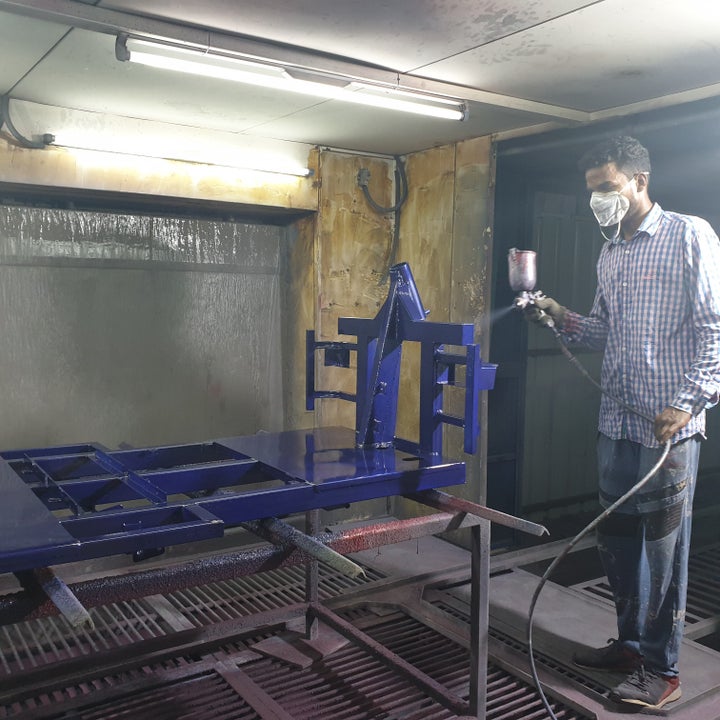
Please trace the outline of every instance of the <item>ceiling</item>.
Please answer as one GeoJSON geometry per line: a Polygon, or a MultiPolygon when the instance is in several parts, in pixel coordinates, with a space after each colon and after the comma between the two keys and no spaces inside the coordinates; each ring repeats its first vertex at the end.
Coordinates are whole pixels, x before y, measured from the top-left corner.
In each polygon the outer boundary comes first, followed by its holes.
{"type": "Polygon", "coordinates": [[[398,155],[477,136],[500,133],[502,138],[536,129],[578,125],[660,107],[720,95],[720,8],[716,0],[633,0],[369,0],[362,2],[343,0],[102,0],[98,3],[78,0],[0,0],[0,94],[11,96],[10,115],[15,128],[28,138],[48,131],[59,137],[71,130],[153,143],[172,142],[176,148],[224,148],[239,144],[267,147],[273,142],[304,151],[314,145],[364,152],[398,155]],[[273,59],[292,66],[449,95],[465,101],[469,112],[465,121],[438,120],[162,70],[116,61],[114,47],[119,30],[134,36],[179,40],[193,47],[217,48],[236,56],[273,59]]]}

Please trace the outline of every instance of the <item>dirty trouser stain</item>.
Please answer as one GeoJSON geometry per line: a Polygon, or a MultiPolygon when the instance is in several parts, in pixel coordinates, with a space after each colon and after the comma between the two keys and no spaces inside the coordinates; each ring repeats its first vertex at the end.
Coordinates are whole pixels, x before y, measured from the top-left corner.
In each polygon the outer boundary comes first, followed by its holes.
{"type": "MultiPolygon", "coordinates": [[[[699,457],[700,439],[693,436],[673,446],[662,468],[641,490],[598,526],[598,549],[615,601],[620,641],[643,655],[645,663],[663,674],[678,675],[678,656],[684,628],[693,497],[699,457]]],[[[612,440],[601,434],[598,440],[599,493],[601,505],[607,508],[647,474],[659,458],[664,448],[649,448],[627,440],[612,440]]]]}

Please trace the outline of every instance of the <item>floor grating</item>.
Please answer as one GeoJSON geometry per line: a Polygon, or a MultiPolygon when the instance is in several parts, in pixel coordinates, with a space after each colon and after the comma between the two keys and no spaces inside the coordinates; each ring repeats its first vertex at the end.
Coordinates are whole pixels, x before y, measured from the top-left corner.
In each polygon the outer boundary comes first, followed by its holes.
{"type": "MultiPolygon", "coordinates": [[[[95,654],[193,627],[204,627],[220,622],[248,616],[260,611],[281,608],[304,600],[305,576],[303,568],[292,567],[270,571],[246,578],[219,582],[172,593],[162,597],[156,596],[89,609],[95,627],[91,630],[73,628],[62,616],[43,618],[0,627],[0,678],[79,657],[89,657],[95,654]]],[[[344,592],[383,579],[382,573],[366,568],[366,579],[350,579],[321,566],[319,574],[319,596],[322,601],[344,592]]]]}
{"type": "MultiPolygon", "coordinates": [[[[70,717],[77,720],[211,720],[252,720],[263,717],[252,707],[258,696],[270,698],[292,720],[448,720],[456,716],[358,647],[349,645],[303,669],[274,658],[255,656],[247,650],[262,636],[254,636],[195,661],[188,657],[178,657],[159,666],[138,666],[123,674],[101,678],[88,677],[84,684],[62,689],[0,709],[0,717],[28,720],[57,720],[70,717]],[[229,682],[235,670],[246,679],[241,689],[229,682]]],[[[467,650],[436,631],[401,612],[377,617],[370,611],[355,608],[351,615],[362,621],[365,632],[461,697],[467,698],[469,683],[469,659],[467,650]]],[[[488,667],[487,720],[542,720],[546,715],[535,689],[493,664],[488,667]]],[[[559,720],[586,720],[590,717],[556,702],[552,705],[559,720]]]]}
{"type": "MultiPolygon", "coordinates": [[[[537,664],[545,667],[563,676],[584,687],[595,694],[603,696],[607,694],[607,688],[595,682],[587,676],[574,672],[566,666],[557,662],[552,658],[542,653],[534,651],[534,657],[537,664]]],[[[469,624],[469,611],[461,607],[455,599],[451,602],[444,602],[441,598],[436,596],[431,602],[433,606],[447,614],[469,624]]],[[[521,655],[527,657],[528,653],[526,644],[519,641],[493,627],[489,627],[489,635],[521,655]]]]}
{"type": "MultiPolygon", "coordinates": [[[[183,629],[203,626],[302,601],[305,578],[304,570],[295,568],[259,574],[252,577],[194,588],[156,598],[98,608],[92,612],[97,627],[93,631],[77,633],[59,618],[48,618],[6,627],[2,648],[4,672],[12,676],[72,657],[87,657],[87,670],[80,681],[0,704],[0,718],[31,720],[124,720],[252,720],[268,716],[298,720],[444,720],[457,717],[404,678],[352,643],[304,668],[253,652],[252,644],[271,635],[257,631],[226,643],[221,640],[205,654],[186,652],[152,664],[140,655],[119,673],[94,677],[92,654],[183,629]]],[[[461,697],[468,697],[470,657],[466,648],[402,611],[376,614],[362,603],[343,611],[343,618],[362,628],[364,632],[461,697]]],[[[541,720],[547,716],[534,688],[493,663],[488,667],[487,720],[541,720]]],[[[322,567],[319,595],[325,599],[383,578],[381,574],[368,569],[368,580],[351,581],[322,567]]],[[[590,717],[559,703],[553,705],[560,720],[586,720],[590,717]]]]}
{"type": "MultiPolygon", "coordinates": [[[[720,543],[690,551],[688,570],[688,586],[686,616],[686,636],[696,640],[702,638],[703,634],[717,631],[720,621],[720,543]]],[[[605,603],[610,607],[614,607],[612,593],[606,579],[601,575],[602,569],[598,564],[596,576],[590,578],[586,578],[588,562],[578,554],[577,559],[569,555],[562,567],[551,577],[552,581],[577,590],[605,603]],[[573,568],[573,559],[578,561],[573,568]]],[[[526,570],[542,576],[550,561],[522,566],[526,570]]]]}

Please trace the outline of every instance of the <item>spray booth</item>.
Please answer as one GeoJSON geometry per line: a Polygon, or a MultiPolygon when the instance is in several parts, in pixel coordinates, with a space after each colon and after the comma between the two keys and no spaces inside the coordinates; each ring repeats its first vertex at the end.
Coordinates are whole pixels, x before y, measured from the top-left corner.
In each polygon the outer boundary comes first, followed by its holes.
{"type": "MultiPolygon", "coordinates": [[[[583,312],[592,301],[594,268],[600,242],[574,162],[584,146],[613,129],[634,134],[647,143],[653,158],[652,196],[664,206],[699,214],[718,224],[712,203],[714,168],[701,189],[692,182],[716,130],[717,103],[703,103],[681,112],[656,113],[622,124],[546,134],[497,144],[490,353],[483,352],[472,324],[433,322],[408,264],[394,265],[376,316],[339,318],[339,340],[325,341],[304,327],[303,404],[338,402],[353,406],[354,427],[254,433],[255,426],[282,427],[278,414],[292,392],[279,350],[293,331],[282,321],[295,311],[286,284],[289,247],[302,232],[302,226],[5,205],[3,237],[14,238],[3,269],[5,364],[31,357],[36,366],[12,372],[39,380],[24,386],[6,381],[4,413],[42,426],[40,410],[61,413],[83,430],[89,412],[101,442],[5,449],[2,457],[4,594],[0,599],[4,717],[108,717],[119,710],[140,718],[164,708],[168,717],[417,717],[544,717],[545,709],[529,671],[525,643],[530,599],[551,562],[597,509],[594,447],[598,394],[564,359],[549,332],[529,326],[513,311],[507,253],[516,246],[537,252],[537,286],[583,312]],[[465,479],[466,461],[487,442],[488,502],[473,502],[446,491],[465,479]],[[417,518],[345,522],[357,502],[379,518],[395,496],[425,508],[417,518]],[[400,439],[397,402],[405,392],[418,407],[418,436],[400,439]],[[193,422],[222,431],[226,416],[240,417],[237,434],[193,443],[193,422]],[[402,356],[417,347],[416,385],[410,391],[401,379],[402,356]],[[112,437],[118,414],[133,416],[136,435],[112,437]],[[326,369],[354,374],[351,385],[324,386],[326,369]],[[143,377],[142,352],[158,353],[155,376],[143,377]],[[161,438],[183,432],[188,442],[166,445],[161,438]],[[62,390],[80,375],[84,383],[72,395],[62,390]],[[78,347],[92,347],[92,358],[78,355],[78,347]],[[487,422],[478,412],[487,396],[487,422]],[[67,407],[68,396],[86,401],[67,407]]],[[[577,720],[613,717],[606,678],[572,668],[571,652],[612,628],[612,601],[588,535],[555,571],[536,605],[534,659],[552,713],[577,720]]],[[[709,718],[715,698],[718,606],[714,589],[717,444],[703,446],[683,663],[695,672],[672,716],[709,718]]],[[[581,352],[579,360],[597,378],[600,357],[581,352]]],[[[718,420],[709,414],[710,435],[718,420]]]]}
{"type": "MultiPolygon", "coordinates": [[[[0,0],[0,31],[8,59],[0,71],[0,424],[0,720],[613,720],[618,711],[607,695],[618,679],[573,665],[573,652],[615,635],[615,611],[592,533],[578,535],[599,513],[595,454],[599,393],[568,362],[548,328],[529,326],[515,308],[517,292],[541,291],[584,313],[591,307],[601,239],[576,160],[596,140],[618,132],[638,137],[653,157],[649,195],[667,209],[702,216],[720,231],[720,103],[717,99],[715,29],[702,23],[711,3],[542,0],[374,3],[263,3],[183,2],[0,0]],[[666,61],[655,88],[621,63],[612,74],[597,62],[610,45],[598,22],[635,34],[623,50],[653,61],[661,30],[669,46],[698,29],[693,65],[666,61]],[[536,260],[532,282],[513,283],[512,258],[530,250],[536,260]],[[211,64],[214,75],[164,75],[163,61],[211,64]],[[256,167],[282,149],[292,166],[256,167]],[[160,66],[133,62],[145,53],[160,57],[160,66]],[[229,73],[252,89],[223,85],[229,73]]],[[[716,720],[720,679],[720,540],[717,535],[720,409],[709,413],[698,484],[683,652],[683,696],[664,712],[677,720],[716,720]]],[[[601,356],[581,351],[575,356],[592,377],[599,377],[601,356]]]]}

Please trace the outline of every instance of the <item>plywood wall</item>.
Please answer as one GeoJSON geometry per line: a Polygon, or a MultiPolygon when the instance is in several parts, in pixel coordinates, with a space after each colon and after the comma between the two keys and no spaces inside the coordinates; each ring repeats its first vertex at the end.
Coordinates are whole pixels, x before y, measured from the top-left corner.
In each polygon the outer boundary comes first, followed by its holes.
{"type": "MultiPolygon", "coordinates": [[[[485,309],[489,304],[489,272],[491,251],[492,163],[490,138],[483,138],[413,154],[406,159],[409,196],[400,213],[400,237],[394,262],[408,262],[413,272],[430,319],[441,322],[473,322],[486,360],[489,334],[484,322],[485,309]]],[[[315,329],[319,340],[354,340],[337,335],[337,318],[344,316],[373,317],[382,305],[390,285],[384,280],[388,267],[395,215],[377,213],[367,202],[356,180],[361,167],[370,170],[370,191],[375,202],[388,208],[395,202],[394,159],[372,158],[327,151],[320,155],[320,192],[315,226],[313,291],[316,295],[315,329]]],[[[417,440],[419,355],[411,345],[404,349],[397,435],[417,440]]],[[[318,400],[314,421],[319,426],[340,425],[355,427],[355,405],[337,400],[318,400]]],[[[477,456],[464,456],[468,464],[468,484],[454,491],[479,502],[485,499],[485,443],[477,456]]],[[[317,366],[317,387],[355,392],[355,372],[317,366]]],[[[447,432],[446,449],[451,456],[462,457],[462,432],[450,427],[447,432]]],[[[406,501],[398,500],[391,511],[405,515],[426,511],[406,501]]],[[[298,277],[309,278],[303,265],[293,264],[291,272],[296,283],[298,277]]]]}
{"type": "MultiPolygon", "coordinates": [[[[381,206],[393,205],[392,161],[324,151],[320,158],[321,186],[317,221],[315,263],[318,293],[315,329],[318,340],[340,339],[350,341],[355,338],[340,337],[337,332],[338,317],[372,317],[376,315],[387,294],[387,284],[381,282],[386,271],[392,231],[392,215],[378,214],[370,207],[357,183],[357,174],[362,167],[370,171],[370,194],[381,206]]],[[[320,400],[317,405],[317,424],[355,426],[355,404],[334,400],[320,400]]],[[[355,392],[355,371],[318,366],[318,388],[355,392]]]]}
{"type": "MultiPolygon", "coordinates": [[[[489,305],[491,254],[492,163],[490,138],[481,138],[412,155],[407,166],[411,189],[401,228],[401,247],[413,270],[426,308],[431,311],[430,318],[437,321],[474,322],[483,357],[487,361],[489,335],[484,313],[489,305]]],[[[467,456],[462,452],[462,434],[457,428],[447,428],[444,449],[449,456],[466,459],[467,467],[466,485],[452,488],[451,492],[478,502],[485,501],[485,475],[486,443],[482,439],[476,456],[467,456]]],[[[427,510],[405,500],[398,500],[395,510],[398,515],[416,514],[427,510]]],[[[402,407],[402,430],[415,428],[416,416],[414,407],[402,407]]],[[[420,370],[415,356],[411,358],[404,381],[408,386],[420,370]]],[[[456,414],[462,414],[462,397],[449,395],[445,399],[456,414]]],[[[486,398],[480,411],[483,422],[486,416],[486,398]]]]}

